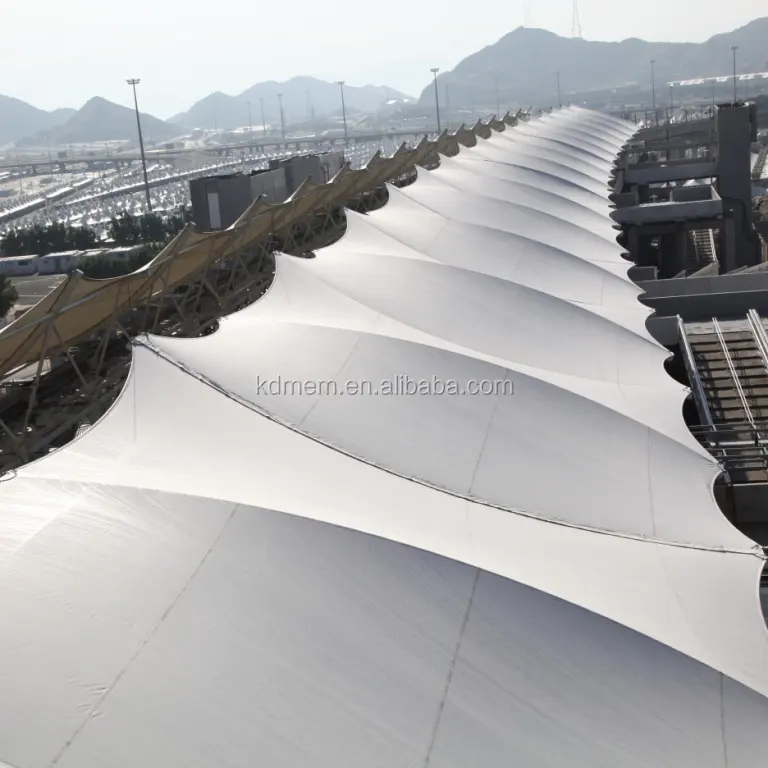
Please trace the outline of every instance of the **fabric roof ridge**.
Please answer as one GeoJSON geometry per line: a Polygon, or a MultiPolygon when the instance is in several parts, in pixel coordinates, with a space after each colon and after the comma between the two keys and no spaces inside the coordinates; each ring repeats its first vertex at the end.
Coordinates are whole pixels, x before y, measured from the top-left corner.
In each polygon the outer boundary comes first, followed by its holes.
{"type": "MultiPolygon", "coordinates": [[[[619,393],[623,402],[630,406],[623,387],[641,388],[644,392],[658,391],[658,387],[637,383],[622,383],[616,380],[598,379],[511,360],[451,340],[398,319],[378,308],[374,308],[347,294],[340,294],[346,299],[363,308],[428,338],[413,339],[372,328],[351,328],[322,321],[298,318],[263,319],[253,315],[239,315],[235,321],[239,323],[251,321],[263,325],[290,325],[308,328],[321,328],[348,332],[389,339],[398,343],[419,345],[501,368],[508,372],[530,379],[566,395],[584,400],[596,407],[634,424],[702,459],[710,458],[695,451],[697,444],[690,433],[683,433],[684,440],[668,434],[640,419],[636,414],[623,411],[581,392],[574,391],[563,384],[549,379],[546,375],[612,387],[619,393]],[[431,343],[430,339],[446,342],[451,348],[439,344],[431,343]]],[[[161,352],[161,356],[170,360],[186,371],[186,366],[167,352],[161,352]]],[[[682,405],[687,395],[683,388],[674,392],[681,395],[679,410],[682,420],[682,405]]],[[[219,391],[226,394],[226,390],[211,379],[210,384],[219,391]]],[[[666,375],[664,385],[671,387],[677,383],[666,375]]],[[[338,293],[338,289],[322,280],[323,284],[338,293]]],[[[193,375],[208,378],[196,371],[188,371],[193,375]]],[[[194,341],[197,339],[178,339],[178,341],[194,341]]],[[[226,324],[219,329],[226,332],[226,324]]],[[[307,434],[296,428],[302,434],[307,434]]]]}
{"type": "Polygon", "coordinates": [[[525,147],[534,147],[543,151],[550,151],[558,158],[566,158],[588,169],[588,172],[577,167],[573,169],[591,177],[593,173],[602,173],[606,164],[610,169],[615,162],[598,157],[591,153],[586,153],[587,157],[580,156],[575,145],[570,145],[544,134],[522,134],[518,137],[512,136],[504,137],[508,143],[508,147],[513,150],[525,147]],[[558,144],[553,148],[551,144],[558,144]]]}
{"type": "Polygon", "coordinates": [[[604,112],[582,107],[571,106],[566,110],[553,114],[543,114],[535,118],[545,123],[557,122],[562,126],[574,126],[578,128],[585,123],[591,124],[605,133],[612,134],[617,140],[621,140],[634,127],[630,122],[615,118],[604,112]]]}
{"type": "MultiPolygon", "coordinates": [[[[495,198],[491,198],[480,195],[475,196],[489,200],[494,200],[500,203],[547,217],[566,224],[582,232],[591,234],[610,245],[611,243],[603,238],[597,233],[583,228],[572,222],[542,211],[519,204],[495,198]]],[[[444,219],[461,223],[485,227],[488,229],[512,235],[517,235],[525,238],[526,236],[507,230],[467,221],[463,219],[449,219],[438,211],[421,201],[410,196],[403,190],[395,187],[402,195],[415,204],[432,214],[439,216],[444,219]]],[[[627,274],[634,265],[627,261],[621,254],[628,252],[616,242],[617,250],[616,254],[622,261],[611,261],[595,262],[570,251],[563,251],[559,248],[563,253],[567,253],[584,262],[598,266],[602,263],[609,264],[627,264],[627,274]]],[[[545,242],[528,237],[529,240],[544,246],[557,248],[557,246],[552,246],[545,242]]],[[[464,196],[472,193],[461,192],[464,196]]]]}
{"type": "MultiPolygon", "coordinates": [[[[592,148],[596,151],[615,154],[613,145],[609,149],[606,145],[612,145],[620,141],[616,139],[600,139],[591,134],[576,127],[561,123],[556,126],[549,124],[542,130],[533,133],[532,126],[527,130],[524,128],[519,135],[534,138],[545,138],[573,148],[581,147],[587,150],[592,148]],[[558,134],[566,134],[567,138],[579,143],[571,145],[562,139],[547,135],[550,127],[555,128],[558,134]]],[[[598,155],[590,153],[599,159],[598,155]]]]}
{"type": "Polygon", "coordinates": [[[588,155],[601,162],[615,163],[615,155],[611,149],[599,146],[596,142],[588,140],[586,136],[582,139],[574,136],[569,133],[565,138],[558,132],[557,136],[549,136],[523,129],[520,132],[520,136],[531,138],[542,138],[559,144],[574,150],[582,150],[588,155]],[[565,140],[566,137],[574,142],[572,144],[565,140]],[[603,157],[603,155],[611,155],[611,157],[603,157]]]}
{"type": "MultiPolygon", "coordinates": [[[[639,339],[644,343],[659,349],[665,348],[654,340],[639,333],[605,314],[591,310],[583,303],[574,302],[548,292],[542,289],[527,285],[511,278],[501,277],[463,266],[447,263],[417,251],[415,252],[425,256],[425,259],[415,259],[403,255],[382,253],[373,255],[380,258],[395,259],[406,261],[416,261],[440,269],[452,270],[459,273],[466,273],[472,275],[479,275],[490,280],[497,280],[515,286],[523,292],[530,292],[546,301],[550,300],[562,306],[571,307],[578,313],[583,313],[590,318],[595,318],[598,324],[604,323],[617,329],[621,335],[627,335],[639,339]]],[[[322,276],[322,258],[319,254],[313,261],[318,263],[318,272],[313,274],[324,283],[348,298],[353,298],[322,276]]],[[[654,310],[638,302],[638,313],[647,309],[646,320],[652,315],[654,310]]],[[[301,264],[305,259],[280,252],[280,257],[287,256],[301,264]]],[[[333,248],[335,244],[318,250],[318,254],[333,248]]],[[[363,258],[368,254],[362,251],[358,254],[363,258]]],[[[258,304],[262,297],[251,305],[248,305],[252,307],[258,304]]],[[[635,311],[634,308],[627,307],[626,311],[635,311]]],[[[358,255],[353,252],[349,255],[358,255]]],[[[617,306],[617,310],[623,309],[617,306]]]]}
{"type": "MultiPolygon", "coordinates": [[[[620,262],[603,261],[599,262],[588,260],[576,254],[553,245],[546,244],[522,233],[499,229],[486,224],[464,221],[454,222],[469,227],[476,227],[511,237],[521,239],[555,251],[564,257],[573,260],[575,263],[599,270],[600,274],[617,281],[624,285],[631,285],[637,289],[637,297],[644,293],[628,276],[629,271],[634,265],[622,257],[627,266],[627,280],[622,279],[619,275],[602,265],[607,264],[615,264],[623,266],[620,262]]],[[[365,215],[365,220],[386,236],[391,238],[402,245],[412,250],[417,250],[374,223],[378,215],[386,210],[386,206],[381,209],[365,215]]],[[[402,195],[410,202],[423,208],[426,213],[440,218],[444,221],[449,223],[453,221],[438,212],[428,208],[412,198],[402,195]]],[[[319,252],[334,245],[332,244],[317,250],[319,252]]],[[[392,187],[396,192],[402,192],[398,187],[392,187]]]]}
{"type": "MultiPolygon", "coordinates": [[[[516,186],[534,190],[542,194],[550,196],[576,206],[591,214],[602,215],[598,212],[578,201],[574,200],[556,192],[538,187],[531,183],[517,180],[500,178],[491,176],[493,180],[516,186]]],[[[483,179],[483,175],[478,168],[469,168],[455,163],[456,169],[483,179]]],[[[442,161],[440,167],[436,169],[427,171],[433,173],[443,170],[449,172],[451,164],[457,158],[451,157],[446,157],[447,164],[444,168],[442,161]]],[[[486,162],[494,164],[499,161],[487,160],[486,162]]],[[[441,178],[438,173],[437,178],[441,178]]],[[[449,182],[440,179],[440,181],[449,182]]]]}
{"type": "MultiPolygon", "coordinates": [[[[133,340],[132,346],[142,346],[169,364],[230,400],[272,422],[331,450],[391,475],[452,497],[504,512],[550,524],[591,533],[656,545],[715,553],[750,556],[768,563],[768,556],[757,542],[747,549],[740,549],[670,540],[582,524],[538,514],[502,505],[467,494],[456,492],[417,477],[410,476],[369,460],[297,427],[235,393],[223,387],[209,377],[177,359],[153,344],[145,334],[133,340]]],[[[723,524],[728,523],[723,516],[723,524]]]]}
{"type": "MultiPolygon", "coordinates": [[[[514,142],[514,153],[537,160],[542,160],[562,168],[566,173],[574,174],[587,180],[593,184],[602,184],[601,180],[570,165],[566,165],[564,161],[560,159],[553,159],[549,156],[542,153],[536,153],[534,148],[529,147],[523,142],[514,142]],[[523,151],[527,149],[532,151],[523,151]]],[[[503,151],[509,148],[501,145],[488,138],[487,142],[503,151]]],[[[588,189],[581,184],[574,182],[577,186],[588,189]]],[[[610,188],[606,183],[606,189],[610,188]]],[[[593,169],[597,172],[599,169],[593,169]]]]}
{"type": "MultiPolygon", "coordinates": [[[[535,208],[530,205],[487,194],[483,192],[468,191],[456,186],[449,181],[439,176],[433,176],[432,180],[462,195],[472,195],[491,200],[495,200],[551,217],[585,231],[599,235],[609,243],[618,245],[618,229],[612,225],[610,217],[606,217],[605,224],[605,231],[595,228],[588,227],[575,223],[571,218],[564,218],[552,212],[535,208]]],[[[589,214],[602,215],[577,202],[543,189],[538,189],[541,194],[550,195],[570,204],[577,206],[589,214]]],[[[415,183],[419,181],[422,173],[431,175],[435,171],[417,167],[416,171],[417,177],[415,183]]],[[[516,186],[524,186],[535,190],[534,186],[508,180],[494,179],[498,181],[516,186]]],[[[623,248],[621,252],[627,252],[623,248]]],[[[477,175],[472,171],[468,172],[477,175]]]]}
{"type": "Polygon", "coordinates": [[[467,160],[479,163],[495,164],[501,166],[507,166],[543,176],[576,189],[583,193],[588,194],[595,198],[605,205],[610,209],[615,208],[611,203],[609,197],[600,194],[591,189],[582,186],[568,179],[558,176],[551,172],[542,170],[514,162],[514,158],[501,159],[489,158],[481,156],[473,156],[468,154],[454,156],[449,159],[454,160],[467,160]]]}

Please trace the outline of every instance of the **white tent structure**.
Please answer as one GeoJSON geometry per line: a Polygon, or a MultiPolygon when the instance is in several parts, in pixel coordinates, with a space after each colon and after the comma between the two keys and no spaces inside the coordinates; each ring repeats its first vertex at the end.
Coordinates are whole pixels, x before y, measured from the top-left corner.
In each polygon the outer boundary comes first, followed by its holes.
{"type": "Polygon", "coordinates": [[[262,301],[222,321],[217,332],[202,339],[140,339],[126,388],[108,415],[72,444],[0,481],[0,764],[15,768],[239,768],[252,765],[273,768],[596,768],[752,768],[768,762],[768,635],[757,598],[764,553],[725,520],[712,496],[718,468],[687,431],[680,409],[686,392],[663,371],[666,351],[651,338],[610,219],[607,184],[613,159],[633,129],[605,115],[570,108],[478,141],[404,189],[391,188],[389,204],[368,216],[350,213],[347,235],[311,260],[279,256],[275,283],[262,301]]]}

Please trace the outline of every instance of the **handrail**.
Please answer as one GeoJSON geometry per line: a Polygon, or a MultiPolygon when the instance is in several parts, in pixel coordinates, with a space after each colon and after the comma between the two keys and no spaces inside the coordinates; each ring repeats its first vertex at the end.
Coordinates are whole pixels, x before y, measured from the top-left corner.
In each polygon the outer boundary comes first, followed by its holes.
{"type": "Polygon", "coordinates": [[[753,416],[737,373],[720,325],[717,319],[713,318],[713,325],[725,359],[742,405],[747,420],[756,434],[757,430],[753,416]]]}
{"type": "Polygon", "coordinates": [[[708,242],[710,248],[712,261],[716,262],[718,261],[715,241],[714,236],[714,230],[708,228],[707,232],[708,242]]]}
{"type": "Polygon", "coordinates": [[[693,352],[686,334],[682,317],[678,315],[677,320],[678,334],[683,354],[683,359],[689,379],[691,383],[691,388],[700,418],[705,422],[705,425],[713,431],[716,431],[698,370],[693,356],[693,352]]]}
{"type": "Polygon", "coordinates": [[[747,318],[765,369],[768,375],[768,336],[760,318],[755,309],[750,309],[747,314],[747,318]]]}

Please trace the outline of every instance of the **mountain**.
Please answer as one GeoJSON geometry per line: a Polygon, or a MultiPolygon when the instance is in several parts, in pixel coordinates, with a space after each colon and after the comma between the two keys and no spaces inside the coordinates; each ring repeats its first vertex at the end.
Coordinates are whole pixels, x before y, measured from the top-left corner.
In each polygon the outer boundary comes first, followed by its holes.
{"type": "MultiPolygon", "coordinates": [[[[136,115],[134,109],[115,104],[100,97],[94,97],[72,115],[62,124],[44,132],[38,132],[22,140],[23,144],[34,145],[48,141],[55,145],[134,139],[137,135],[136,115]]],[[[160,141],[178,136],[182,129],[177,125],[173,125],[142,112],[141,117],[143,136],[147,142],[160,141]]]]}
{"type": "Polygon", "coordinates": [[[0,145],[15,141],[28,134],[49,129],[66,121],[76,111],[68,109],[58,109],[51,112],[39,109],[21,100],[11,97],[0,95],[0,145]]]}
{"type": "MultiPolygon", "coordinates": [[[[438,84],[441,101],[445,98],[454,105],[494,104],[498,83],[501,103],[507,105],[536,104],[545,99],[551,101],[556,91],[556,73],[560,71],[563,93],[580,94],[634,84],[650,90],[650,61],[655,59],[657,91],[661,92],[669,81],[727,75],[732,72],[731,46],[738,46],[737,70],[747,73],[768,71],[768,18],[760,18],[732,32],[717,35],[702,43],[677,43],[649,42],[634,38],[618,42],[600,42],[574,38],[564,38],[548,31],[521,27],[506,35],[497,42],[465,58],[453,70],[439,75],[438,84]]],[[[434,89],[430,83],[422,93],[418,102],[423,105],[434,104],[434,89]]]]}
{"type": "MultiPolygon", "coordinates": [[[[338,84],[309,77],[297,77],[284,82],[269,81],[256,84],[237,96],[216,92],[195,103],[188,111],[170,118],[170,122],[183,124],[191,127],[229,129],[248,125],[248,101],[251,106],[251,119],[254,126],[260,126],[262,120],[260,99],[264,99],[265,121],[276,125],[280,120],[278,94],[283,93],[283,108],[287,123],[310,119],[312,108],[317,118],[341,112],[341,96],[338,84]]],[[[360,87],[345,85],[343,94],[348,112],[371,112],[381,107],[387,100],[411,98],[396,90],[383,86],[368,85],[360,87]]]]}

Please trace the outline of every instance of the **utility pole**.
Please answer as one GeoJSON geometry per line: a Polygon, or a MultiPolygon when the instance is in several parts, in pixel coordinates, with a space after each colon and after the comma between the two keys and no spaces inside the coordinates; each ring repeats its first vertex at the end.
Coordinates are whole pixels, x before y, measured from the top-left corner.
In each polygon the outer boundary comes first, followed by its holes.
{"type": "Polygon", "coordinates": [[[655,118],[656,127],[658,127],[658,114],[656,106],[656,99],[655,76],[655,60],[650,60],[651,68],[651,73],[652,95],[652,106],[655,118]]]}
{"type": "Polygon", "coordinates": [[[561,88],[561,74],[559,70],[556,74],[557,76],[557,93],[558,105],[561,110],[563,105],[562,103],[561,88]]]}
{"type": "Polygon", "coordinates": [[[348,144],[349,141],[348,136],[348,129],[347,122],[345,100],[344,91],[345,81],[341,80],[336,82],[340,88],[342,108],[344,130],[345,144],[348,144]]]}
{"type": "Polygon", "coordinates": [[[737,52],[740,46],[731,46],[731,49],[733,57],[733,102],[735,106],[737,99],[737,52]]]}
{"type": "Polygon", "coordinates": [[[247,103],[248,107],[249,133],[249,141],[251,144],[251,150],[252,152],[253,138],[252,115],[251,110],[251,102],[249,99],[247,103]]]}
{"type": "Polygon", "coordinates": [[[263,134],[265,138],[267,131],[266,128],[265,114],[264,105],[264,98],[260,97],[261,112],[262,122],[263,134]]]}
{"type": "Polygon", "coordinates": [[[286,137],[285,128],[285,121],[284,114],[282,98],[284,94],[278,93],[279,108],[281,124],[281,132],[282,138],[284,141],[286,137]]]}
{"type": "Polygon", "coordinates": [[[152,205],[148,180],[146,160],[143,139],[136,87],[140,83],[140,79],[134,78],[125,81],[132,87],[134,99],[140,149],[140,153],[142,165],[146,199],[148,213],[152,211],[152,205]]]}
{"type": "Polygon", "coordinates": [[[437,80],[437,75],[439,71],[439,68],[435,67],[430,69],[430,71],[433,75],[434,79],[434,89],[435,93],[436,109],[437,131],[438,135],[442,133],[441,123],[439,101],[439,94],[437,80]]]}

